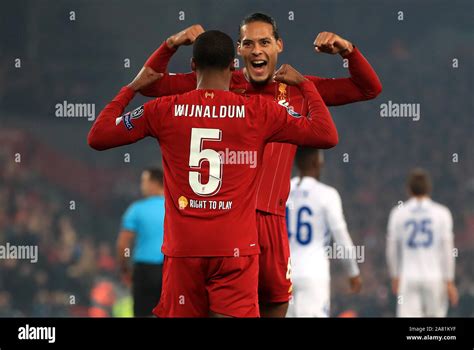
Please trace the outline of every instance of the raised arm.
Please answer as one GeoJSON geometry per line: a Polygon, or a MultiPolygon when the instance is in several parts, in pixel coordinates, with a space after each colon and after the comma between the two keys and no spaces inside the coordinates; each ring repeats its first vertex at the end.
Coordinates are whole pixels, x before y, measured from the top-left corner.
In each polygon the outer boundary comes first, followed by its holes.
{"type": "Polygon", "coordinates": [[[330,54],[339,54],[343,59],[347,59],[350,77],[344,78],[323,78],[315,76],[305,76],[316,85],[325,103],[329,106],[342,105],[359,101],[372,99],[379,95],[382,90],[382,85],[375,71],[359,50],[352,43],[336,34],[328,32],[320,32],[313,43],[316,52],[330,54]]]}
{"type": "Polygon", "coordinates": [[[171,36],[165,41],[161,45],[148,59],[144,66],[149,68],[158,73],[164,73],[164,77],[160,80],[141,89],[139,92],[143,95],[151,97],[157,97],[183,93],[190,91],[196,88],[196,76],[194,72],[187,73],[169,74],[167,69],[170,59],[180,46],[186,45],[191,45],[195,40],[204,30],[202,26],[198,24],[189,27],[171,36]]]}
{"type": "Polygon", "coordinates": [[[325,149],[333,147],[338,143],[338,137],[336,127],[327,108],[317,90],[315,86],[297,71],[289,65],[284,65],[275,73],[274,80],[291,85],[297,85],[302,93],[308,104],[309,112],[309,116],[302,116],[295,112],[288,106],[282,103],[277,104],[262,98],[262,105],[265,110],[263,113],[266,117],[266,133],[265,138],[267,142],[280,142],[325,149]]]}
{"type": "Polygon", "coordinates": [[[135,79],[127,86],[123,87],[112,101],[105,106],[94,123],[88,135],[88,142],[89,146],[97,150],[105,150],[111,148],[133,143],[141,139],[151,135],[152,131],[147,120],[156,115],[158,100],[151,101],[139,107],[132,111],[122,115],[123,112],[139,89],[159,79],[162,74],[151,72],[143,68],[135,79]]]}

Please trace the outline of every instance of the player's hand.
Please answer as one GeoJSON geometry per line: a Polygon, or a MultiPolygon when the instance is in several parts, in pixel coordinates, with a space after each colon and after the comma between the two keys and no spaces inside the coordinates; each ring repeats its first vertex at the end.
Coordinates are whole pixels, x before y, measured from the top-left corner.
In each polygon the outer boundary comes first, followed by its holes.
{"type": "Polygon", "coordinates": [[[316,37],[313,44],[316,52],[320,53],[337,54],[346,55],[352,52],[353,48],[352,43],[344,39],[338,35],[334,33],[328,32],[320,32],[316,37]]]}
{"type": "Polygon", "coordinates": [[[305,77],[289,64],[283,64],[274,74],[273,78],[275,81],[284,83],[288,85],[297,85],[307,80],[305,77]]]}
{"type": "Polygon", "coordinates": [[[128,86],[134,90],[134,91],[138,91],[155,82],[163,77],[165,75],[162,73],[158,73],[151,68],[149,67],[143,67],[138,74],[134,79],[128,86]]]}
{"type": "Polygon", "coordinates": [[[447,285],[447,290],[448,296],[451,306],[457,306],[459,299],[458,291],[454,283],[452,282],[448,282],[447,285]]]}
{"type": "Polygon", "coordinates": [[[177,48],[182,45],[189,45],[193,44],[196,39],[200,34],[204,32],[204,30],[202,26],[198,24],[195,24],[169,37],[166,41],[169,48],[177,48]]]}
{"type": "Polygon", "coordinates": [[[398,295],[399,283],[399,278],[393,278],[392,281],[392,291],[394,295],[398,295]]]}
{"type": "Polygon", "coordinates": [[[362,287],[362,280],[359,274],[358,276],[350,277],[349,279],[351,292],[354,293],[359,293],[362,287]]]}

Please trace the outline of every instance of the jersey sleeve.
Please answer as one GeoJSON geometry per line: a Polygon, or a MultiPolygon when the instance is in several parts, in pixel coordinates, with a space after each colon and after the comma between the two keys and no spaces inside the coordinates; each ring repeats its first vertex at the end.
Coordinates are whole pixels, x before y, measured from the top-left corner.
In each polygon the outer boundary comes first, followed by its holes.
{"type": "Polygon", "coordinates": [[[170,60],[172,56],[176,53],[177,49],[175,48],[169,48],[165,40],[150,56],[145,63],[145,66],[151,68],[159,73],[163,73],[167,72],[167,68],[170,60]]]}
{"type": "Polygon", "coordinates": [[[342,202],[339,193],[335,190],[330,192],[327,197],[326,206],[326,216],[328,224],[331,230],[347,230],[347,226],[344,217],[343,213],[342,202]]]}
{"type": "Polygon", "coordinates": [[[400,263],[399,259],[400,253],[400,240],[398,239],[397,228],[396,209],[394,208],[391,212],[389,217],[387,230],[386,253],[387,264],[389,269],[390,276],[393,278],[397,278],[399,275],[399,267],[400,263]]]}
{"type": "Polygon", "coordinates": [[[166,96],[185,93],[196,89],[196,76],[194,72],[188,73],[165,73],[163,77],[140,91],[142,95],[150,97],[157,97],[166,96]]]}
{"type": "Polygon", "coordinates": [[[160,115],[164,112],[160,112],[158,106],[163,107],[160,105],[161,100],[157,99],[135,109],[135,110],[122,114],[134,95],[134,91],[128,87],[123,87],[118,94],[100,113],[98,117],[95,121],[88,135],[88,144],[93,148],[97,150],[103,150],[133,143],[148,136],[153,136],[158,138],[157,131],[159,128],[160,115]],[[152,121],[154,128],[150,126],[152,121]]]}
{"type": "Polygon", "coordinates": [[[347,225],[344,217],[341,199],[339,194],[335,189],[328,194],[325,209],[326,219],[329,229],[336,244],[343,247],[346,254],[343,255],[346,257],[351,257],[343,260],[343,264],[347,274],[350,278],[359,275],[360,273],[357,263],[357,257],[350,252],[355,249],[354,245],[347,229],[347,225]]]}
{"type": "Polygon", "coordinates": [[[348,60],[348,66],[351,77],[343,78],[323,78],[315,76],[306,76],[306,78],[312,81],[321,93],[324,102],[329,106],[342,105],[359,101],[373,99],[381,93],[382,89],[382,85],[375,71],[370,64],[358,49],[355,46],[353,51],[344,58],[348,60]]]}
{"type": "Polygon", "coordinates": [[[138,232],[138,226],[137,209],[135,204],[131,204],[127,209],[122,218],[121,227],[124,230],[130,231],[136,233],[138,232]]]}
{"type": "Polygon", "coordinates": [[[314,85],[309,81],[305,81],[298,86],[307,102],[309,109],[309,116],[303,116],[297,113],[283,102],[275,103],[262,98],[258,100],[263,109],[259,112],[265,116],[263,129],[265,133],[264,137],[267,142],[276,142],[289,143],[302,146],[316,147],[324,149],[334,147],[338,142],[337,129],[326,106],[314,85]]]}
{"type": "Polygon", "coordinates": [[[159,73],[164,73],[163,77],[154,83],[140,90],[141,94],[146,96],[153,97],[169,96],[175,94],[181,94],[196,89],[196,77],[195,72],[174,74],[167,72],[169,61],[176,51],[176,49],[168,47],[165,40],[160,46],[146,61],[145,66],[149,67],[159,73]]]}
{"type": "Polygon", "coordinates": [[[440,252],[440,257],[441,267],[443,272],[443,276],[445,281],[454,281],[455,270],[455,266],[454,245],[453,222],[452,216],[450,211],[446,208],[444,211],[442,227],[441,227],[440,252]]]}

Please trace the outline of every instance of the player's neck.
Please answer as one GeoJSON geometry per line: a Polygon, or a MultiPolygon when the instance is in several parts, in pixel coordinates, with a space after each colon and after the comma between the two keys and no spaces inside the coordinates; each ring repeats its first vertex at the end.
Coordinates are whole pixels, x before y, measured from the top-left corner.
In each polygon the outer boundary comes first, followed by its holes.
{"type": "Polygon", "coordinates": [[[155,190],[157,191],[151,191],[148,195],[144,196],[148,198],[151,197],[158,196],[162,196],[164,195],[163,191],[155,190]]]}
{"type": "Polygon", "coordinates": [[[231,75],[225,72],[209,70],[204,72],[197,71],[197,89],[212,90],[223,90],[228,91],[229,89],[231,75]]]}
{"type": "Polygon", "coordinates": [[[427,195],[412,195],[412,199],[413,198],[418,201],[420,201],[425,200],[431,198],[427,195]]]}
{"type": "Polygon", "coordinates": [[[301,178],[306,177],[311,177],[317,179],[315,180],[319,180],[320,176],[319,171],[300,171],[300,176],[301,178]]]}

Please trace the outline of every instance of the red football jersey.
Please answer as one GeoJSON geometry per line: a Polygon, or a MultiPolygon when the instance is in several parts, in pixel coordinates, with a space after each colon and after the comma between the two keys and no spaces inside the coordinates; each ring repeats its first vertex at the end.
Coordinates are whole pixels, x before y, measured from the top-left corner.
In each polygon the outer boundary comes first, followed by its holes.
{"type": "MultiPolygon", "coordinates": [[[[296,146],[290,144],[273,143],[266,145],[263,164],[258,175],[258,187],[256,209],[280,216],[285,216],[285,207],[290,188],[290,181],[293,162],[296,151],[296,146]]],[[[371,99],[379,94],[382,87],[377,75],[369,63],[355,46],[354,51],[345,57],[348,61],[350,77],[344,78],[325,78],[314,76],[306,76],[317,88],[323,100],[327,106],[341,105],[371,99]]],[[[276,101],[283,101],[288,107],[301,114],[307,114],[307,104],[303,96],[298,88],[275,82],[271,82],[263,86],[255,87],[247,81],[241,70],[236,70],[233,74],[230,89],[235,92],[250,95],[258,94],[276,101]]],[[[168,74],[156,83],[141,91],[143,95],[155,97],[187,92],[196,88],[196,76],[194,72],[188,73],[168,74]]],[[[170,59],[176,50],[168,48],[165,41],[151,56],[145,64],[158,72],[165,72],[170,59]]]]}
{"type": "Polygon", "coordinates": [[[106,106],[95,122],[88,136],[88,142],[93,148],[101,150],[135,142],[147,136],[155,137],[159,142],[162,152],[165,188],[165,235],[162,250],[165,255],[176,257],[209,256],[232,256],[257,254],[259,250],[257,237],[255,208],[258,168],[261,163],[266,142],[283,142],[320,148],[328,148],[337,144],[337,132],[328,110],[315,87],[309,80],[298,86],[308,103],[309,117],[303,117],[283,103],[278,104],[260,96],[247,97],[223,90],[196,90],[180,95],[159,98],[123,115],[123,111],[135,93],[130,88],[124,87],[113,101],[106,106]]]}

